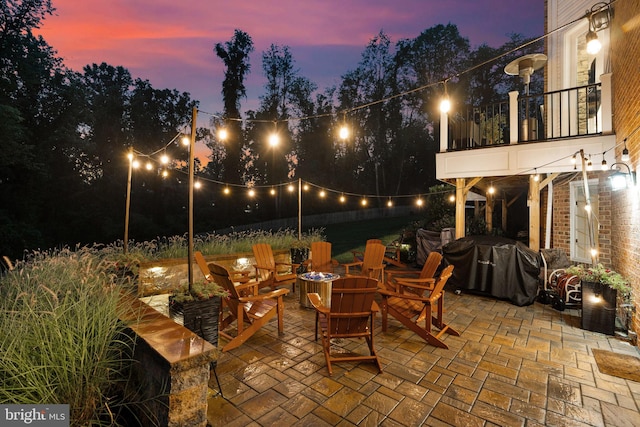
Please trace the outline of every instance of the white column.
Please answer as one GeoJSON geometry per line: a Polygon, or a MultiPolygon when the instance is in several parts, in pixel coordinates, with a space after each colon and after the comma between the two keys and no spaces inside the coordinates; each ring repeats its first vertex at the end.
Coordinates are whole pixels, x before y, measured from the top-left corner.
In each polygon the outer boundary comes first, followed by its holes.
{"type": "Polygon", "coordinates": [[[510,139],[510,144],[517,144],[519,137],[518,109],[518,91],[510,91],[509,94],[509,117],[510,139]]]}
{"type": "Polygon", "coordinates": [[[440,117],[440,152],[446,152],[448,148],[448,113],[445,112],[441,112],[440,117]]]}

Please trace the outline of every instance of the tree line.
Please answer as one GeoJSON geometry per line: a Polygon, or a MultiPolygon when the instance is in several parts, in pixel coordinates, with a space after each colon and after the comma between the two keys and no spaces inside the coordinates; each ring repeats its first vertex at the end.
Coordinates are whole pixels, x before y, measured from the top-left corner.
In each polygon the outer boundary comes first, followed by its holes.
{"type": "MultiPolygon", "coordinates": [[[[435,153],[438,148],[439,114],[437,104],[443,92],[442,79],[447,79],[447,93],[461,105],[480,105],[505,99],[507,92],[522,85],[517,77],[504,75],[504,66],[516,57],[541,50],[540,44],[527,44],[524,36],[512,34],[509,41],[496,49],[484,44],[474,48],[453,24],[429,27],[413,39],[392,40],[382,31],[373,36],[362,52],[358,66],[342,75],[339,85],[322,89],[300,73],[289,46],[272,45],[262,54],[261,73],[265,82],[258,109],[243,111],[246,78],[253,69],[248,57],[254,49],[252,37],[238,28],[228,41],[212,41],[212,61],[222,61],[226,69],[221,91],[224,109],[197,130],[197,140],[211,149],[207,164],[196,163],[197,176],[231,184],[273,186],[298,178],[347,192],[385,196],[425,193],[435,182],[435,153]],[[276,151],[269,147],[265,136],[276,128],[281,139],[276,151]],[[222,143],[211,129],[224,126],[230,136],[222,143]],[[346,123],[351,135],[345,140],[338,138],[338,128],[346,123]]],[[[0,254],[21,258],[23,251],[69,245],[113,242],[123,237],[128,163],[126,155],[130,146],[143,153],[154,152],[190,126],[192,108],[199,106],[188,92],[154,88],[148,80],[133,77],[125,67],[104,63],[86,65],[80,72],[68,69],[53,47],[32,32],[55,10],[50,0],[0,0],[0,133],[4,139],[0,162],[0,254]]],[[[166,154],[175,160],[168,178],[155,165],[152,173],[135,173],[132,179],[129,236],[137,241],[184,234],[187,228],[186,148],[176,143],[165,146],[166,154]]],[[[196,192],[194,217],[197,232],[205,232],[237,224],[295,215],[294,200],[266,195],[250,200],[243,197],[224,197],[220,190],[196,192]]],[[[305,206],[305,214],[335,210],[337,205],[310,200],[305,206]]],[[[534,78],[532,87],[542,84],[534,78]]]]}

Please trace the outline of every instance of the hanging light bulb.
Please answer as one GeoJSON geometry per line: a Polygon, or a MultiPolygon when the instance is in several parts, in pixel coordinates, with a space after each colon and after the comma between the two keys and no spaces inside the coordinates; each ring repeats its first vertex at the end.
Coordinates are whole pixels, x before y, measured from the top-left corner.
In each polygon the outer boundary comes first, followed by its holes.
{"type": "Polygon", "coordinates": [[[161,164],[165,165],[169,163],[169,158],[167,154],[166,153],[162,155],[160,160],[161,162],[161,164]]]}
{"type": "Polygon", "coordinates": [[[303,190],[306,191],[308,191],[310,187],[309,186],[309,185],[305,183],[303,186],[303,190]]]}
{"type": "Polygon", "coordinates": [[[453,194],[452,193],[449,197],[449,201],[453,203],[454,201],[455,203],[456,198],[455,200],[455,195],[453,194]]]}
{"type": "Polygon", "coordinates": [[[274,131],[269,135],[268,142],[271,147],[275,147],[279,144],[280,140],[279,136],[277,132],[277,123],[278,122],[274,121],[274,131]]]}
{"type": "Polygon", "coordinates": [[[153,164],[149,161],[148,161],[145,166],[146,169],[150,171],[151,170],[153,169],[153,164]]]}
{"type": "Polygon", "coordinates": [[[533,179],[535,182],[539,182],[540,178],[540,176],[537,172],[537,168],[535,169],[534,170],[534,174],[533,179]]]}
{"type": "Polygon", "coordinates": [[[326,193],[325,190],[321,190],[319,193],[320,198],[324,198],[326,197],[326,193]]]}
{"type": "Polygon", "coordinates": [[[189,136],[185,135],[184,135],[181,140],[183,145],[185,146],[189,146],[190,144],[190,140],[189,136]]]}
{"type": "Polygon", "coordinates": [[[162,172],[162,176],[163,178],[167,178],[169,175],[169,173],[167,169],[163,169],[162,172]]]}
{"type": "Polygon", "coordinates": [[[418,206],[422,206],[424,202],[423,201],[420,197],[416,200],[416,205],[418,206]]]}
{"type": "Polygon", "coordinates": [[[488,189],[488,193],[492,195],[493,194],[495,193],[495,189],[493,185],[493,183],[491,183],[490,187],[488,189]]]}
{"type": "Polygon", "coordinates": [[[593,170],[593,166],[591,160],[591,155],[589,155],[589,158],[587,162],[586,169],[587,171],[591,171],[593,170]]]}
{"type": "Polygon", "coordinates": [[[622,151],[621,159],[624,163],[625,162],[629,161],[630,157],[629,156],[629,151],[627,148],[626,143],[627,139],[625,137],[624,142],[624,147],[622,151]]]}
{"type": "Polygon", "coordinates": [[[270,194],[274,196],[276,195],[276,190],[273,188],[270,189],[270,194]]]}
{"type": "Polygon", "coordinates": [[[219,129],[217,134],[219,139],[222,141],[225,141],[228,137],[228,131],[225,127],[219,129]]]}
{"type": "Polygon", "coordinates": [[[200,189],[202,187],[202,183],[198,180],[194,182],[194,188],[196,189],[200,189]]]}
{"type": "Polygon", "coordinates": [[[225,187],[223,191],[224,194],[226,195],[230,194],[230,189],[229,187],[225,187]]]}
{"type": "Polygon", "coordinates": [[[287,188],[289,192],[294,192],[295,190],[295,188],[293,184],[289,184],[287,188]]]}
{"type": "Polygon", "coordinates": [[[387,202],[387,207],[392,207],[393,205],[392,199],[390,197],[387,202]]]}
{"type": "Polygon", "coordinates": [[[248,192],[248,196],[252,198],[255,196],[255,191],[254,189],[250,189],[248,192]]]}
{"type": "Polygon", "coordinates": [[[368,202],[366,198],[362,198],[361,201],[361,205],[363,206],[367,206],[368,202]]]}
{"type": "Polygon", "coordinates": [[[450,111],[451,107],[451,103],[447,90],[447,80],[445,80],[443,84],[444,86],[444,96],[440,103],[440,111],[443,113],[447,113],[450,111]]]}
{"type": "Polygon", "coordinates": [[[603,158],[601,164],[601,170],[604,171],[608,170],[607,162],[606,162],[605,158],[605,154],[603,151],[603,158]]]}

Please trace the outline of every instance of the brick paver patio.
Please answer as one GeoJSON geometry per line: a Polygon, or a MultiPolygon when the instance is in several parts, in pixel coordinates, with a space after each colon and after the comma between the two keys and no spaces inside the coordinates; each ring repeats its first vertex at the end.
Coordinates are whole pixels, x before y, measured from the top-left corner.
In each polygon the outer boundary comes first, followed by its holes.
{"type": "Polygon", "coordinates": [[[314,311],[299,305],[298,293],[286,296],[285,333],[278,337],[275,319],[238,348],[221,355],[216,369],[225,398],[219,395],[213,374],[210,383],[208,421],[213,426],[464,426],[640,426],[640,383],[600,373],[591,350],[596,348],[640,356],[637,348],[616,338],[580,329],[580,311],[574,310],[558,311],[539,303],[524,307],[486,297],[447,292],[445,320],[461,333],[460,338],[444,334],[447,350],[428,345],[392,318],[387,333],[381,333],[379,314],[376,323],[376,348],[383,366],[383,373],[379,374],[373,363],[335,364],[333,377],[328,375],[320,344],[314,341],[314,311]]]}

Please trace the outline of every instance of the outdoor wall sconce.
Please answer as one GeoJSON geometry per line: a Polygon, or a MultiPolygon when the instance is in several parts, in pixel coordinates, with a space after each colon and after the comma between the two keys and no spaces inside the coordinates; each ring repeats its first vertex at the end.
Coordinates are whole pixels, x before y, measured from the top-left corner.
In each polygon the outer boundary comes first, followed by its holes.
{"type": "Polygon", "coordinates": [[[593,5],[591,9],[586,11],[586,16],[589,22],[589,30],[586,36],[587,47],[586,48],[588,54],[595,55],[601,50],[601,42],[598,40],[597,31],[608,27],[612,16],[612,11],[609,3],[600,2],[593,5]]]}
{"type": "Polygon", "coordinates": [[[622,189],[635,187],[636,183],[636,173],[630,169],[630,167],[625,163],[620,162],[616,162],[611,165],[611,170],[617,171],[610,176],[612,190],[616,191],[622,189]],[[627,168],[627,172],[620,171],[620,169],[614,169],[615,165],[620,165],[627,168]]]}

